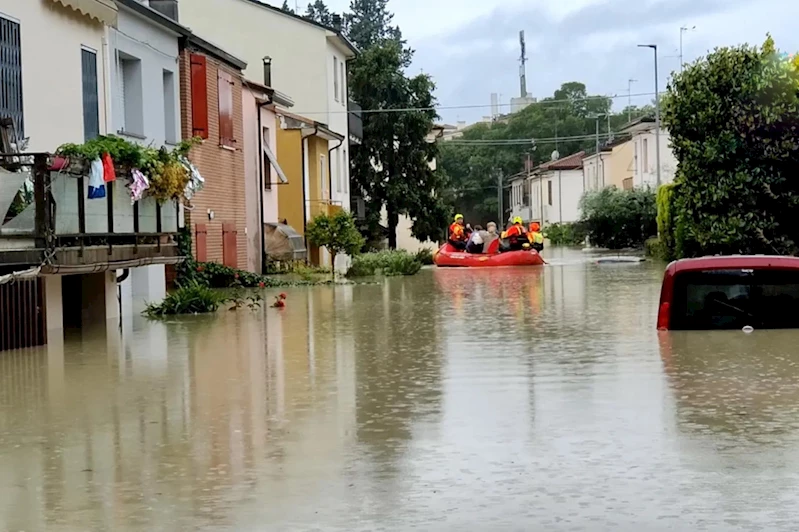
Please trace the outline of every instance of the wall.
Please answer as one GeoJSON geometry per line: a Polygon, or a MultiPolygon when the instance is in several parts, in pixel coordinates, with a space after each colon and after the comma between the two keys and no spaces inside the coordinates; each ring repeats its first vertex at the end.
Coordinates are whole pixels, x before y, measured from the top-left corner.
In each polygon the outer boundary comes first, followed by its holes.
{"type": "MultiPolygon", "coordinates": [[[[635,163],[634,182],[635,187],[647,187],[655,188],[657,180],[656,172],[657,164],[656,143],[654,130],[638,133],[633,139],[635,163]],[[645,139],[647,154],[644,158],[644,143],[645,139]]],[[[666,130],[661,129],[660,136],[661,178],[661,184],[671,183],[674,179],[677,167],[677,161],[670,147],[670,137],[666,130]]]]}
{"type": "MultiPolygon", "coordinates": [[[[345,54],[329,41],[326,44],[327,68],[328,72],[327,79],[327,104],[328,114],[326,119],[328,125],[332,130],[345,136],[343,143],[338,141],[329,141],[328,150],[333,150],[330,154],[330,175],[332,184],[330,198],[338,205],[349,211],[350,207],[350,198],[348,136],[348,125],[347,104],[348,96],[346,72],[346,67],[342,88],[341,71],[342,65],[346,63],[345,54]],[[337,75],[339,94],[336,98],[335,81],[337,75]],[[335,56],[338,72],[333,72],[335,56]]],[[[315,115],[309,117],[320,121],[315,115]]]]}
{"type": "Polygon", "coordinates": [[[265,168],[264,181],[270,180],[272,189],[262,188],[261,175],[263,158],[259,141],[260,134],[258,116],[260,111],[260,128],[268,128],[269,132],[267,141],[273,153],[277,154],[277,129],[279,125],[274,112],[266,108],[259,108],[256,96],[248,87],[244,86],[242,91],[243,113],[245,183],[247,226],[248,269],[252,271],[261,271],[261,256],[262,233],[260,207],[263,200],[263,223],[278,223],[278,198],[280,185],[277,173],[271,165],[265,168]]]}
{"type": "Polygon", "coordinates": [[[0,0],[0,15],[20,23],[22,60],[23,105],[25,136],[30,137],[29,151],[53,151],[61,144],[68,142],[80,143],[84,141],[82,95],[82,76],[81,47],[85,46],[97,53],[100,130],[104,134],[106,120],[104,91],[106,71],[103,60],[103,45],[104,27],[98,22],[50,0],[0,0]]]}
{"type": "Polygon", "coordinates": [[[610,166],[608,178],[605,183],[609,186],[614,186],[619,189],[623,189],[624,180],[628,178],[632,178],[634,174],[634,143],[632,140],[614,147],[610,161],[610,166]]]}
{"type": "Polygon", "coordinates": [[[276,123],[277,145],[277,157],[289,183],[280,185],[278,196],[278,216],[280,220],[286,219],[289,225],[300,234],[304,234],[305,223],[304,204],[304,183],[303,168],[302,135],[299,130],[287,130],[280,128],[276,123]]]}
{"type": "Polygon", "coordinates": [[[143,127],[142,135],[128,138],[129,140],[159,147],[169,141],[174,141],[179,139],[167,139],[163,79],[164,70],[174,73],[175,84],[173,124],[180,124],[180,106],[178,85],[179,73],[178,55],[179,56],[177,35],[147,20],[120,8],[118,26],[118,30],[110,28],[110,51],[112,99],[112,133],[118,133],[125,123],[120,71],[116,58],[118,53],[127,54],[141,60],[143,127]]]}
{"type": "MultiPolygon", "coordinates": [[[[223,263],[223,224],[234,224],[237,230],[237,259],[239,268],[249,269],[248,228],[245,188],[245,141],[242,102],[241,72],[223,64],[211,57],[206,56],[207,66],[206,75],[208,106],[208,138],[200,145],[193,148],[189,158],[197,166],[205,181],[204,188],[192,200],[193,210],[186,212],[187,224],[194,234],[197,223],[207,224],[207,261],[223,263]],[[236,144],[235,148],[220,146],[218,75],[221,69],[233,77],[233,128],[236,144]],[[214,218],[209,220],[209,210],[214,212],[214,218]]],[[[191,85],[191,50],[184,50],[181,55],[181,71],[180,94],[183,138],[191,138],[193,133],[191,85]]],[[[196,254],[196,237],[193,238],[194,249],[196,254]]],[[[257,222],[253,229],[259,228],[257,222]]]]}
{"type": "Polygon", "coordinates": [[[583,179],[585,184],[586,190],[591,191],[600,190],[608,185],[606,173],[606,167],[609,167],[610,152],[602,152],[598,155],[594,154],[583,159],[583,179]]]}
{"type": "Polygon", "coordinates": [[[544,192],[545,214],[549,223],[565,223],[578,221],[580,217],[579,202],[584,192],[583,183],[583,173],[582,169],[573,170],[551,171],[544,174],[544,192]],[[552,182],[553,197],[552,206],[548,207],[548,182],[552,182]]]}

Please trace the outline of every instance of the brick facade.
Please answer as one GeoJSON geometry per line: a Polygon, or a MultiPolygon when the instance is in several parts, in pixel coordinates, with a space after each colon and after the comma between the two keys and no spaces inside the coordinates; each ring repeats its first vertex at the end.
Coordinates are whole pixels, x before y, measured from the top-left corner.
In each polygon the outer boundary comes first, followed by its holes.
{"type": "Polygon", "coordinates": [[[208,106],[207,132],[209,137],[191,151],[190,159],[197,167],[205,180],[205,188],[192,199],[193,211],[186,210],[186,227],[191,229],[193,248],[196,257],[197,249],[196,227],[198,223],[207,225],[206,247],[207,261],[223,263],[223,227],[236,227],[236,255],[239,268],[246,269],[247,265],[246,211],[245,188],[244,133],[242,107],[242,72],[200,51],[187,48],[181,52],[180,67],[180,90],[182,137],[187,140],[193,136],[192,105],[192,74],[191,55],[195,54],[206,57],[207,102],[208,106]],[[233,147],[222,146],[220,135],[219,83],[220,72],[225,79],[229,74],[232,85],[233,147]],[[214,214],[213,219],[209,219],[209,208],[214,214]]]}

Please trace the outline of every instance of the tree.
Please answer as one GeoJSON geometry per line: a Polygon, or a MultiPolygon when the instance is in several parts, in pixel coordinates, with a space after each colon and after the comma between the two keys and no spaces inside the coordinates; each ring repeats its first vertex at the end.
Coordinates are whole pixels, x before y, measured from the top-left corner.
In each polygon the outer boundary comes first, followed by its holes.
{"type": "Polygon", "coordinates": [[[290,13],[294,13],[294,10],[289,7],[288,0],[284,0],[281,9],[282,11],[290,13]]]}
{"type": "Polygon", "coordinates": [[[331,13],[325,4],[323,0],[315,0],[315,2],[308,4],[304,17],[329,27],[334,26],[334,14],[331,13]]]}
{"type": "MultiPolygon", "coordinates": [[[[351,0],[350,11],[345,17],[347,21],[349,39],[360,49],[366,50],[375,45],[382,45],[383,41],[392,40],[398,42],[404,47],[400,29],[396,26],[392,26],[393,15],[387,8],[388,0],[351,0]]],[[[406,59],[410,61],[409,55],[406,59]]],[[[408,49],[403,52],[410,52],[408,49]]]]}
{"type": "Polygon", "coordinates": [[[333,215],[321,214],[312,219],[308,224],[306,230],[306,236],[309,242],[313,245],[326,248],[331,254],[332,262],[335,266],[336,256],[342,253],[349,255],[354,255],[358,253],[364,244],[364,240],[359,231],[351,214],[342,210],[340,210],[333,215]]]}
{"type": "Polygon", "coordinates": [[[673,193],[674,236],[677,256],[744,253],[797,254],[799,250],[799,226],[795,214],[799,208],[799,129],[799,64],[780,56],[770,36],[761,47],[743,46],[718,49],[674,76],[667,88],[663,114],[664,124],[670,132],[673,151],[679,163],[673,193]]]}

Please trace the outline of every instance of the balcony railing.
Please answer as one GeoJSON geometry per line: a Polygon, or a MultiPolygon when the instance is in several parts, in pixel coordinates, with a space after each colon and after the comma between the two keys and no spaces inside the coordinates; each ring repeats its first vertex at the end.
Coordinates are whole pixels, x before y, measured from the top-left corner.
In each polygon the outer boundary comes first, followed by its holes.
{"type": "Polygon", "coordinates": [[[332,216],[343,209],[341,202],[329,200],[311,200],[309,203],[309,211],[311,219],[322,214],[329,216],[332,216]]]}
{"type": "Polygon", "coordinates": [[[68,273],[70,269],[94,265],[96,269],[123,268],[149,264],[167,264],[181,261],[174,239],[179,227],[179,205],[176,200],[162,204],[148,196],[132,204],[129,192],[122,179],[106,184],[106,198],[88,199],[88,177],[79,170],[51,171],[53,156],[43,153],[32,154],[0,154],[0,165],[16,171],[0,170],[0,245],[0,266],[46,264],[49,273],[68,273]],[[14,217],[6,218],[6,212],[18,190],[25,190],[26,182],[32,185],[32,196],[14,217]]]}
{"type": "Polygon", "coordinates": [[[361,141],[363,138],[363,124],[362,109],[360,105],[350,100],[348,103],[348,129],[351,138],[357,142],[361,141]]]}

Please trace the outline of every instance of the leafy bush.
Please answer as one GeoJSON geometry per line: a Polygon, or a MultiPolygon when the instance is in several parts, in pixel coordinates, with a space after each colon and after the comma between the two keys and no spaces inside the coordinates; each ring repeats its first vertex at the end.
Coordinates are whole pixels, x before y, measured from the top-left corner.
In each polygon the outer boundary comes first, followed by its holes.
{"type": "Polygon", "coordinates": [[[385,276],[412,275],[417,274],[423,265],[417,257],[417,256],[402,250],[385,250],[379,252],[369,253],[358,255],[353,258],[353,262],[347,276],[356,277],[371,276],[380,273],[385,276]]]}
{"type": "Polygon", "coordinates": [[[593,244],[613,249],[619,249],[633,247],[639,248],[643,246],[646,239],[657,234],[657,215],[655,193],[648,189],[622,190],[612,187],[600,191],[587,193],[581,200],[582,221],[585,225],[590,240],[593,244]]]}
{"type": "Polygon", "coordinates": [[[309,242],[314,245],[327,248],[332,257],[332,263],[335,264],[335,257],[339,254],[355,255],[359,252],[364,244],[364,239],[361,235],[351,214],[346,211],[340,210],[332,215],[321,214],[312,219],[308,224],[306,230],[306,236],[309,242]]]}
{"type": "Polygon", "coordinates": [[[235,308],[240,308],[246,305],[251,308],[258,308],[262,299],[260,295],[249,295],[245,296],[238,292],[227,294],[213,289],[197,281],[192,281],[183,285],[175,291],[171,292],[161,303],[148,305],[144,311],[145,315],[151,318],[157,318],[170,315],[211,313],[216,312],[223,304],[233,304],[235,308]]]}
{"type": "Polygon", "coordinates": [[[433,256],[433,250],[429,248],[423,248],[416,252],[416,259],[423,265],[434,265],[433,256]]]}
{"type": "Polygon", "coordinates": [[[777,51],[770,36],[761,47],[743,46],[717,49],[672,77],[664,103],[664,124],[670,132],[673,151],[679,163],[673,207],[675,255],[679,257],[712,254],[795,254],[799,253],[799,225],[795,214],[799,205],[799,181],[796,176],[799,165],[799,103],[799,59],[788,60],[777,51]]]}
{"type": "Polygon", "coordinates": [[[646,255],[654,258],[667,260],[668,254],[666,250],[663,241],[657,237],[653,237],[646,240],[644,244],[644,250],[646,255]]]}
{"type": "Polygon", "coordinates": [[[674,197],[675,184],[669,184],[659,187],[657,194],[657,217],[658,239],[658,254],[653,256],[667,260],[673,259],[676,255],[675,223],[674,216],[674,197]]]}
{"type": "Polygon", "coordinates": [[[587,234],[586,225],[580,221],[575,223],[565,223],[561,224],[557,223],[552,224],[544,228],[543,233],[549,240],[552,245],[569,246],[578,246],[584,244],[587,234]]]}

